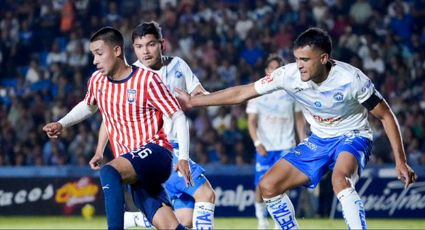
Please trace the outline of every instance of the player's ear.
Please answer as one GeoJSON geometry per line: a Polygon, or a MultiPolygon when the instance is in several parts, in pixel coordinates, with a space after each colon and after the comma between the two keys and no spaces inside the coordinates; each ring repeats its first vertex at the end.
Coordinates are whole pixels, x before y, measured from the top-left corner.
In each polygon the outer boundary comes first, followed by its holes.
{"type": "Polygon", "coordinates": [[[160,41],[160,46],[162,54],[165,50],[164,41],[162,38],[160,41]]]}
{"type": "Polygon", "coordinates": [[[320,60],[322,64],[325,64],[329,62],[330,56],[328,53],[322,53],[321,56],[320,60]]]}
{"type": "Polygon", "coordinates": [[[117,56],[118,57],[123,55],[122,48],[121,47],[117,45],[118,46],[115,46],[113,50],[114,50],[115,56],[117,56]]]}

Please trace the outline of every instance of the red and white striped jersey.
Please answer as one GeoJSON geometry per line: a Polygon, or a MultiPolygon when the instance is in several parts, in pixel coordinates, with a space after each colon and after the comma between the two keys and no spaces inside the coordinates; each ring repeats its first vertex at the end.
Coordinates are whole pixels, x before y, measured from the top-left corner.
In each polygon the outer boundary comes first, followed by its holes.
{"type": "Polygon", "coordinates": [[[109,78],[98,71],[94,72],[88,82],[88,90],[84,100],[88,106],[94,106],[99,108],[106,125],[112,149],[116,157],[129,152],[140,148],[148,143],[155,143],[168,149],[171,151],[172,149],[163,130],[163,114],[170,117],[176,112],[180,110],[179,104],[169,91],[158,75],[149,70],[143,69],[133,66],[133,70],[129,77],[122,80],[116,81],[109,78]]]}

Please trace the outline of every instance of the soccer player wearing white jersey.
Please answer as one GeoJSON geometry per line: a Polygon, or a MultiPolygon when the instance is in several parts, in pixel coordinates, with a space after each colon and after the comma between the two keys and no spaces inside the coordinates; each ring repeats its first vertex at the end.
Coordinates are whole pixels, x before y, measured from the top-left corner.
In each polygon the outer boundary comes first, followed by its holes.
{"type": "Polygon", "coordinates": [[[171,208],[171,203],[162,185],[170,175],[172,167],[172,147],[166,138],[162,127],[164,114],[172,118],[176,127],[182,134],[179,139],[181,146],[181,155],[176,167],[185,179],[187,184],[191,184],[191,178],[188,157],[189,140],[185,117],[178,103],[161,80],[158,75],[149,70],[127,65],[123,54],[124,40],[122,34],[117,30],[111,27],[104,27],[93,34],[90,40],[90,50],[94,57],[93,63],[98,70],[94,72],[88,82],[88,89],[85,99],[76,106],[63,118],[58,122],[46,124],[43,129],[50,138],[57,138],[63,129],[83,120],[93,114],[99,109],[105,122],[116,158],[100,168],[99,164],[104,155],[95,155],[90,162],[90,166],[94,169],[100,169],[100,177],[104,196],[107,219],[109,229],[123,229],[124,223],[124,197],[122,184],[130,184],[131,192],[136,206],[146,214],[148,220],[158,229],[185,229],[179,223],[171,208]]]}
{"type": "MultiPolygon", "coordinates": [[[[163,41],[161,29],[157,23],[152,21],[143,23],[136,27],[133,31],[132,35],[133,47],[138,59],[134,65],[154,72],[159,75],[172,94],[175,88],[180,88],[193,95],[207,93],[191,70],[187,63],[182,59],[178,57],[166,57],[162,55],[163,49],[163,41]]],[[[164,185],[171,199],[175,213],[180,223],[187,227],[192,227],[196,229],[213,229],[215,194],[211,185],[204,175],[204,169],[194,162],[190,160],[191,173],[194,185],[187,187],[183,177],[174,171],[164,185]]],[[[173,147],[174,156],[173,159],[173,165],[178,162],[179,149],[178,134],[175,125],[172,120],[164,115],[164,131],[173,147]]],[[[141,212],[125,212],[124,227],[128,228],[137,226],[148,227],[150,226],[141,212]]],[[[101,130],[105,128],[103,123],[99,133],[99,139],[96,154],[103,154],[104,149],[107,142],[106,132],[101,130]]]]}
{"type": "MultiPolygon", "coordinates": [[[[258,185],[260,180],[263,176],[276,162],[280,160],[282,154],[289,152],[296,144],[296,138],[295,134],[297,131],[299,140],[305,139],[304,124],[304,119],[300,109],[291,96],[284,91],[277,91],[259,97],[249,101],[247,105],[246,111],[248,115],[248,125],[249,133],[256,148],[255,181],[254,179],[256,201],[255,204],[255,214],[258,221],[258,229],[269,229],[269,224],[267,217],[266,205],[263,201],[258,185]]],[[[266,61],[266,67],[265,71],[266,75],[271,74],[273,70],[283,65],[284,61],[281,57],[272,55],[266,61]]]]}
{"type": "Polygon", "coordinates": [[[310,28],[298,36],[294,43],[293,52],[296,62],[278,68],[271,74],[251,84],[232,87],[207,95],[191,97],[183,91],[178,90],[178,98],[182,106],[188,108],[207,105],[225,105],[236,104],[261,95],[274,92],[278,90],[284,90],[296,100],[302,107],[303,114],[310,126],[312,135],[290,152],[282,157],[262,178],[259,185],[262,196],[273,219],[283,229],[297,228],[295,220],[295,214],[289,199],[285,199],[285,193],[288,189],[302,185],[312,188],[316,186],[320,179],[328,170],[332,170],[332,182],[333,190],[342,205],[344,219],[350,229],[367,229],[363,204],[355,189],[355,183],[367,163],[372,143],[372,131],[368,123],[368,112],[380,120],[390,141],[394,156],[397,175],[406,187],[415,182],[417,177],[415,173],[406,162],[406,157],[397,120],[387,103],[375,88],[372,82],[358,69],[348,64],[331,59],[332,42],[329,35],[320,28],[310,28]]]}

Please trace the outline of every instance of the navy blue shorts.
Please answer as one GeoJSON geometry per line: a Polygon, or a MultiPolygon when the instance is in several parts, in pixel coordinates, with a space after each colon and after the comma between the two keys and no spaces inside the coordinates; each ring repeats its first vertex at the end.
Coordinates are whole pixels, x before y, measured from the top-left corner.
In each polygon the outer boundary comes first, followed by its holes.
{"type": "Polygon", "coordinates": [[[152,223],[153,217],[158,209],[164,205],[172,206],[170,200],[163,186],[163,184],[170,176],[172,169],[172,156],[170,151],[158,145],[150,143],[139,149],[123,155],[122,156],[130,161],[137,175],[138,179],[136,183],[129,185],[129,191],[137,208],[139,208],[146,216],[148,220],[152,223]]]}

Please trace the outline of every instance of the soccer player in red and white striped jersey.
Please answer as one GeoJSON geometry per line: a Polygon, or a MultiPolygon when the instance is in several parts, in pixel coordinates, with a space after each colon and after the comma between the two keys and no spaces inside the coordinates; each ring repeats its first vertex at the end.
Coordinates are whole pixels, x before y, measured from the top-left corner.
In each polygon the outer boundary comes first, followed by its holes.
{"type": "Polygon", "coordinates": [[[88,84],[88,91],[84,100],[88,106],[97,106],[100,110],[108,131],[112,146],[115,157],[139,148],[148,143],[155,143],[170,150],[172,149],[163,131],[163,122],[162,115],[164,114],[170,117],[176,112],[180,110],[179,105],[159,78],[158,75],[148,70],[133,67],[130,76],[124,79],[117,81],[112,80],[104,76],[101,71],[96,71],[92,76],[88,84]]]}
{"type": "Polygon", "coordinates": [[[144,212],[148,220],[158,229],[185,229],[178,222],[171,208],[171,204],[162,184],[169,178],[172,168],[172,147],[167,140],[162,128],[163,124],[163,115],[169,116],[180,133],[179,143],[183,143],[184,152],[180,155],[176,168],[184,177],[187,184],[191,184],[191,177],[188,160],[189,135],[185,117],[178,103],[158,76],[151,71],[127,65],[123,54],[124,40],[122,34],[116,29],[109,27],[104,27],[93,34],[90,40],[90,49],[94,57],[93,63],[98,70],[93,73],[88,83],[88,89],[85,99],[77,105],[60,121],[47,124],[42,128],[50,138],[57,138],[63,128],[68,127],[85,119],[96,112],[98,107],[106,124],[110,141],[113,145],[115,158],[100,169],[99,165],[104,155],[95,154],[90,162],[91,168],[100,170],[100,177],[104,194],[106,214],[109,229],[123,229],[124,199],[122,184],[129,184],[134,202],[138,208],[144,212]]]}

